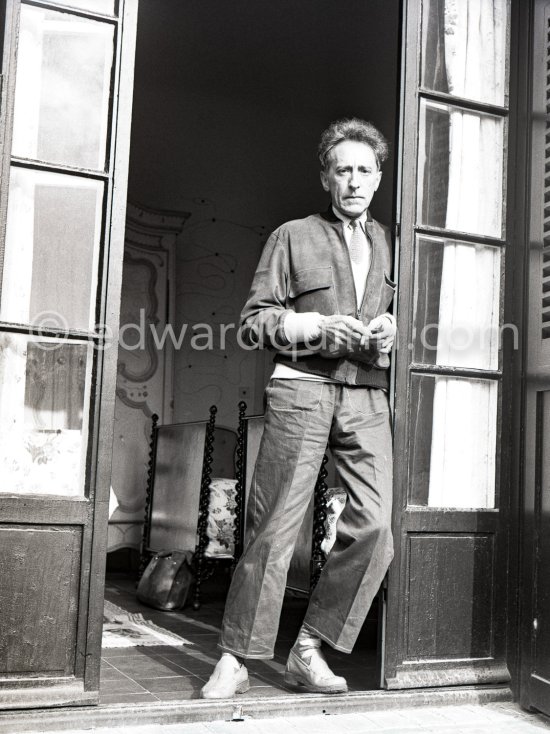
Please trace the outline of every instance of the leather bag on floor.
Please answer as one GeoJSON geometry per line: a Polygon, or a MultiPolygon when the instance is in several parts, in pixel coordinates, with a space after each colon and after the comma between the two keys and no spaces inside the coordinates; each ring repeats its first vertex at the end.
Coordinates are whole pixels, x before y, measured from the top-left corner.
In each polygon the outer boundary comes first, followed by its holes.
{"type": "Polygon", "coordinates": [[[181,609],[185,604],[189,590],[194,578],[192,570],[190,566],[193,554],[189,551],[162,551],[154,554],[146,568],[138,584],[137,593],[138,600],[147,605],[160,610],[170,610],[181,609]]]}

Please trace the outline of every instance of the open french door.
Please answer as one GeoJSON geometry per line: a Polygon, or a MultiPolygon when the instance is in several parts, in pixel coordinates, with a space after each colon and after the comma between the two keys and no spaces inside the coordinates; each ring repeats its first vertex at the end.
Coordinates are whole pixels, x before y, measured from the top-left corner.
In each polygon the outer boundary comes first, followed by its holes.
{"type": "Polygon", "coordinates": [[[104,573],[117,355],[117,337],[123,250],[137,0],[6,0],[4,10],[0,138],[2,161],[0,200],[0,709],[91,703],[98,701],[104,573]]]}
{"type": "Polygon", "coordinates": [[[508,94],[511,1],[505,0],[408,0],[404,1],[402,136],[400,143],[399,282],[398,318],[400,338],[396,354],[394,535],[396,551],[388,579],[383,685],[390,689],[479,684],[507,684],[510,678],[506,662],[506,590],[507,534],[504,518],[507,502],[505,459],[500,450],[508,419],[507,355],[500,338],[503,321],[504,261],[508,244],[505,200],[506,156],[509,123],[508,94]]]}

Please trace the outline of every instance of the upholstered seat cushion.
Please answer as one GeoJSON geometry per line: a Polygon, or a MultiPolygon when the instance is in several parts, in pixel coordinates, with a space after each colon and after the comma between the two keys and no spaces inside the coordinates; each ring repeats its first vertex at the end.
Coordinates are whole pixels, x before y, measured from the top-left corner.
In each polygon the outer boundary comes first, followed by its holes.
{"type": "Polygon", "coordinates": [[[327,517],[325,523],[325,537],[321,544],[321,549],[325,555],[328,555],[336,539],[336,527],[338,519],[345,506],[346,500],[346,493],[341,487],[336,487],[327,489],[327,495],[326,493],[327,503],[326,511],[327,517]]]}
{"type": "Polygon", "coordinates": [[[207,528],[208,543],[205,553],[205,557],[216,558],[232,558],[234,554],[234,537],[236,502],[236,489],[237,479],[213,477],[210,484],[210,498],[207,528]]]}
{"type": "MultiPolygon", "coordinates": [[[[234,553],[234,527],[236,504],[236,488],[237,480],[218,477],[213,477],[210,484],[210,498],[207,528],[208,543],[205,553],[205,557],[216,558],[232,558],[234,553]]],[[[336,487],[327,489],[327,505],[326,509],[327,517],[325,524],[325,537],[321,545],[321,549],[325,555],[329,553],[336,539],[336,529],[337,521],[346,503],[346,494],[343,489],[336,487]]]]}

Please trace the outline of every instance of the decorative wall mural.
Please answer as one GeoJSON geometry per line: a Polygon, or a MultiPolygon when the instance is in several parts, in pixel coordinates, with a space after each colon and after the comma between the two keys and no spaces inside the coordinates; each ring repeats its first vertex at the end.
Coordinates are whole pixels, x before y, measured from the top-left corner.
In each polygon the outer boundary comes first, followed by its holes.
{"type": "Polygon", "coordinates": [[[135,257],[130,248],[137,248],[127,240],[124,258],[124,271],[127,276],[128,282],[121,295],[121,325],[123,333],[119,346],[118,374],[130,383],[145,382],[153,377],[157,371],[159,359],[158,352],[151,330],[143,327],[150,325],[159,326],[159,298],[157,292],[158,285],[163,290],[162,281],[167,280],[166,265],[166,252],[159,256],[152,252],[149,256],[135,257]]]}
{"type": "Polygon", "coordinates": [[[236,427],[239,399],[245,399],[251,412],[261,412],[266,365],[271,363],[270,353],[244,351],[237,342],[237,330],[239,319],[266,236],[266,226],[247,226],[234,222],[204,215],[201,222],[187,224],[178,240],[176,267],[177,279],[176,316],[178,329],[186,324],[194,326],[176,354],[175,375],[175,420],[182,421],[204,419],[211,404],[218,405],[218,423],[236,427]],[[212,348],[205,348],[210,333],[212,337],[212,348]]]}

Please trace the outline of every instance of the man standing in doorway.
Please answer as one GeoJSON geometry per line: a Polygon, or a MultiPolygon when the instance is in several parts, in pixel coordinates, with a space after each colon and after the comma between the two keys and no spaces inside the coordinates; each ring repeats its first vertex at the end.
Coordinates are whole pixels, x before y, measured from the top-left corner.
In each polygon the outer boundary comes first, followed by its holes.
{"type": "Polygon", "coordinates": [[[267,240],[242,317],[242,336],[246,343],[274,349],[276,366],[266,391],[265,427],[248,499],[246,548],[233,577],[228,595],[219,646],[223,654],[201,694],[203,698],[228,698],[249,688],[245,659],[272,659],[290,560],[328,441],[347,501],[337,524],[337,538],[309,603],[300,633],[290,653],[284,677],[289,686],[313,692],[338,693],[348,690],[345,679],[332,673],[322,653],[322,642],[349,654],[394,554],[391,531],[392,451],[388,395],[388,358],[396,333],[394,317],[387,313],[396,288],[391,280],[392,248],[388,231],[371,217],[368,207],[382,177],[380,166],[389,153],[385,139],[372,124],[355,118],[332,123],[322,136],[319,148],[322,187],[331,194],[330,210],[282,225],[267,240]]]}

